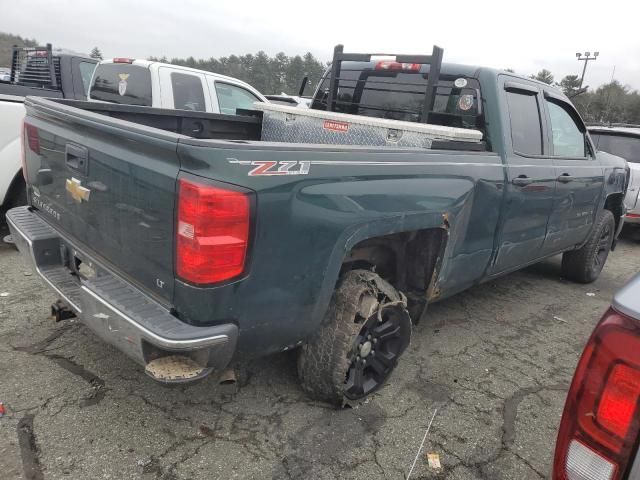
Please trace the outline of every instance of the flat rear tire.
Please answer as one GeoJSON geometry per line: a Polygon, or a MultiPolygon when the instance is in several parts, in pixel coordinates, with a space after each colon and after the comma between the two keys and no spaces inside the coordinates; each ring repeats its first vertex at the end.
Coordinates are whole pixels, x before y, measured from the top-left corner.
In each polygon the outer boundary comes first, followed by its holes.
{"type": "Polygon", "coordinates": [[[400,357],[410,343],[411,322],[407,309],[406,298],[392,286],[376,274],[367,270],[353,270],[345,273],[334,293],[329,307],[321,326],[314,336],[301,348],[298,359],[298,372],[302,387],[311,398],[341,406],[346,403],[359,402],[383,386],[395,368],[400,357]]]}

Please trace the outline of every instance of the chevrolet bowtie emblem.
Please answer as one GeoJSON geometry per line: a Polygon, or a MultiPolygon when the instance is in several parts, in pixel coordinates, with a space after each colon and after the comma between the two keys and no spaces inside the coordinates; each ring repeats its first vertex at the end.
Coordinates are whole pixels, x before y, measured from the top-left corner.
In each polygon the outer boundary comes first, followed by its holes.
{"type": "Polygon", "coordinates": [[[74,200],[79,203],[83,201],[88,201],[90,196],[91,190],[85,187],[81,186],[81,180],[72,177],[71,179],[66,179],[66,189],[74,200]]]}

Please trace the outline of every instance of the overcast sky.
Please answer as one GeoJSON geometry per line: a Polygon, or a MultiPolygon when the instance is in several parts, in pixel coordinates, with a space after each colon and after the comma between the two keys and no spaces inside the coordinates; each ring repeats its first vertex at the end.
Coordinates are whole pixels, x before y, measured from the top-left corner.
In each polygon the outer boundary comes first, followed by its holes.
{"type": "Polygon", "coordinates": [[[640,90],[640,3],[636,1],[578,2],[539,0],[534,2],[477,0],[417,1],[296,1],[276,2],[235,0],[231,2],[188,0],[82,0],[29,0],[27,8],[14,0],[0,0],[0,31],[34,37],[40,42],[85,52],[98,45],[106,58],[117,56],[144,58],[154,56],[207,58],[264,51],[271,55],[281,51],[289,55],[310,51],[322,60],[329,60],[335,43],[343,43],[347,52],[429,53],[434,43],[444,48],[445,61],[513,69],[527,75],[544,68],[551,70],[558,82],[566,74],[580,74],[583,63],[576,60],[575,52],[600,51],[599,59],[589,63],[584,83],[593,87],[609,81],[615,68],[615,79],[640,90]]]}

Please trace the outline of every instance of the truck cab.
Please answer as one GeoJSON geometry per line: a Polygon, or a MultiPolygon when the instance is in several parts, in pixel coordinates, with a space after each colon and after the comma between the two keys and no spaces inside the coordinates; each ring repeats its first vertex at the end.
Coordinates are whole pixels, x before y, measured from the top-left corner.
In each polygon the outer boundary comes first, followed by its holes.
{"type": "Polygon", "coordinates": [[[162,108],[226,114],[236,114],[236,108],[247,109],[252,108],[254,102],[268,102],[266,98],[252,86],[240,80],[206,71],[175,65],[152,61],[124,58],[116,58],[98,63],[93,76],[88,97],[90,101],[104,102],[162,108]]]}

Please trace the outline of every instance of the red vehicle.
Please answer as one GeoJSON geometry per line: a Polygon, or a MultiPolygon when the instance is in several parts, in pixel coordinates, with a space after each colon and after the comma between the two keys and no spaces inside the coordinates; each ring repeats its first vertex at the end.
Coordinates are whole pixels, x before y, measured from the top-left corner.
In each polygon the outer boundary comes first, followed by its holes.
{"type": "Polygon", "coordinates": [[[566,401],[557,440],[553,472],[553,480],[628,480],[640,479],[640,456],[637,451],[640,438],[640,273],[616,294],[611,307],[604,315],[592,334],[579,361],[566,401]]]}

